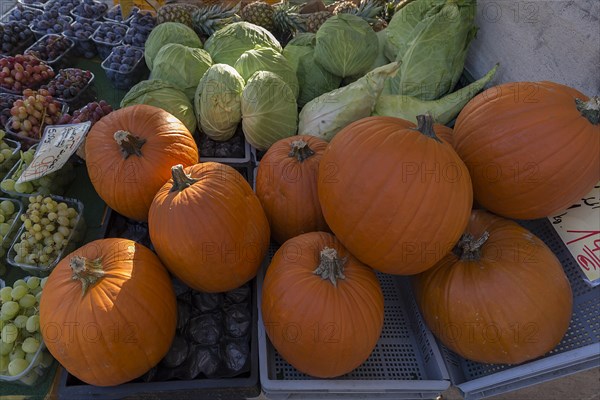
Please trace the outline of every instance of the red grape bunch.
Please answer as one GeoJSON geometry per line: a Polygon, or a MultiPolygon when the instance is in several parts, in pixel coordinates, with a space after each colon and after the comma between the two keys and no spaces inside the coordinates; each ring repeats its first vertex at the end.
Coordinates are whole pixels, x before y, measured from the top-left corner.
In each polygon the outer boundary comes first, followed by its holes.
{"type": "Polygon", "coordinates": [[[51,67],[32,55],[17,55],[0,59],[0,87],[20,94],[24,89],[31,88],[36,88],[43,83],[47,82],[55,76],[54,72],[51,67]]]}
{"type": "Polygon", "coordinates": [[[23,98],[16,101],[11,109],[12,121],[12,125],[9,127],[13,132],[23,136],[40,139],[43,133],[43,130],[46,125],[53,125],[58,122],[62,114],[62,104],[57,100],[52,97],[46,89],[40,89],[38,92],[28,89],[23,92],[23,98]]]}

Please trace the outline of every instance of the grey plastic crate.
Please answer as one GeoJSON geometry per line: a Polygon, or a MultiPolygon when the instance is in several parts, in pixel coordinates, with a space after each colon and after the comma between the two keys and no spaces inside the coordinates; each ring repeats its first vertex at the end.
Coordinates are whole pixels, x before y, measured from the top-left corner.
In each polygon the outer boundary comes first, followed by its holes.
{"type": "Polygon", "coordinates": [[[378,274],[385,300],[384,307],[385,314],[382,334],[370,357],[359,367],[352,372],[336,379],[319,379],[308,376],[298,371],[284,360],[273,347],[266,335],[260,309],[262,285],[266,269],[277,248],[271,245],[263,267],[259,273],[257,282],[259,321],[258,325],[259,361],[260,379],[264,394],[271,400],[296,399],[309,400],[332,399],[433,399],[450,386],[449,376],[444,364],[442,356],[432,335],[421,319],[408,282],[406,278],[383,274],[378,274]]]}
{"type": "Polygon", "coordinates": [[[578,372],[600,366],[600,293],[600,286],[593,288],[587,285],[581,277],[579,267],[550,223],[546,218],[532,221],[520,221],[519,223],[544,241],[552,250],[561,262],[570,282],[573,293],[573,316],[568,331],[559,345],[546,356],[517,366],[484,364],[469,361],[457,355],[440,345],[449,372],[452,384],[458,388],[466,400],[476,400],[505,393],[562,377],[578,372]]]}

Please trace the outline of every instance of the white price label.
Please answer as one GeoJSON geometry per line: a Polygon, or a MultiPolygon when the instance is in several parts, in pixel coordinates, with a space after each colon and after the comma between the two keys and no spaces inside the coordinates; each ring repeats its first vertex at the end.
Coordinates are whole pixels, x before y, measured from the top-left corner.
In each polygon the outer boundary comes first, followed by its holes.
{"type": "Polygon", "coordinates": [[[72,154],[74,154],[84,139],[91,126],[91,122],[87,122],[76,124],[46,126],[44,134],[38,145],[36,152],[32,161],[26,169],[22,173],[16,183],[31,181],[58,170],[64,166],[72,154]]]}
{"type": "Polygon", "coordinates": [[[548,218],[557,232],[578,264],[585,277],[586,282],[593,286],[600,285],[600,182],[592,190],[577,203],[573,205],[566,210],[554,216],[548,218]]]}

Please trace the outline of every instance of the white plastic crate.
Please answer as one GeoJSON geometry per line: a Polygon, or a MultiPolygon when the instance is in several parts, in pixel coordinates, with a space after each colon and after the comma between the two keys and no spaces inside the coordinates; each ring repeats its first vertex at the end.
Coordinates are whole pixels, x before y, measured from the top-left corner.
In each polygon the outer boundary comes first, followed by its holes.
{"type": "Polygon", "coordinates": [[[308,376],[298,371],[281,358],[266,336],[260,307],[262,287],[265,271],[277,248],[272,245],[257,279],[259,321],[258,328],[260,380],[264,394],[271,400],[296,399],[309,400],[332,399],[433,399],[450,386],[449,378],[442,356],[432,335],[425,326],[420,316],[407,279],[385,274],[378,274],[385,300],[384,307],[385,314],[382,334],[373,352],[366,362],[352,372],[336,379],[319,379],[308,376]]]}
{"type": "Polygon", "coordinates": [[[466,360],[440,345],[452,384],[460,390],[465,400],[476,400],[509,392],[600,366],[600,286],[592,288],[584,282],[579,271],[579,267],[547,218],[533,221],[518,221],[521,225],[543,240],[552,250],[561,262],[570,282],[573,294],[573,316],[568,330],[560,344],[546,356],[517,366],[484,364],[466,360]]]}

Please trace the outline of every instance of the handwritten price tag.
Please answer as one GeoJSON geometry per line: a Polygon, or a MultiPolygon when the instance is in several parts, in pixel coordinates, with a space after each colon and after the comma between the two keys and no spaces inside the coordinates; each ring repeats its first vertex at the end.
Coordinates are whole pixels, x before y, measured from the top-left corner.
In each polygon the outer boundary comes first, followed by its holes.
{"type": "Polygon", "coordinates": [[[558,215],[549,217],[555,229],[579,265],[587,283],[593,286],[600,285],[600,183],[598,183],[590,193],[582,198],[581,201],[573,205],[563,212],[558,215]]]}
{"type": "Polygon", "coordinates": [[[70,157],[77,149],[82,142],[91,126],[90,121],[77,124],[47,126],[44,131],[44,134],[38,146],[33,159],[29,166],[25,169],[16,183],[31,181],[58,170],[63,167],[70,157]]]}

